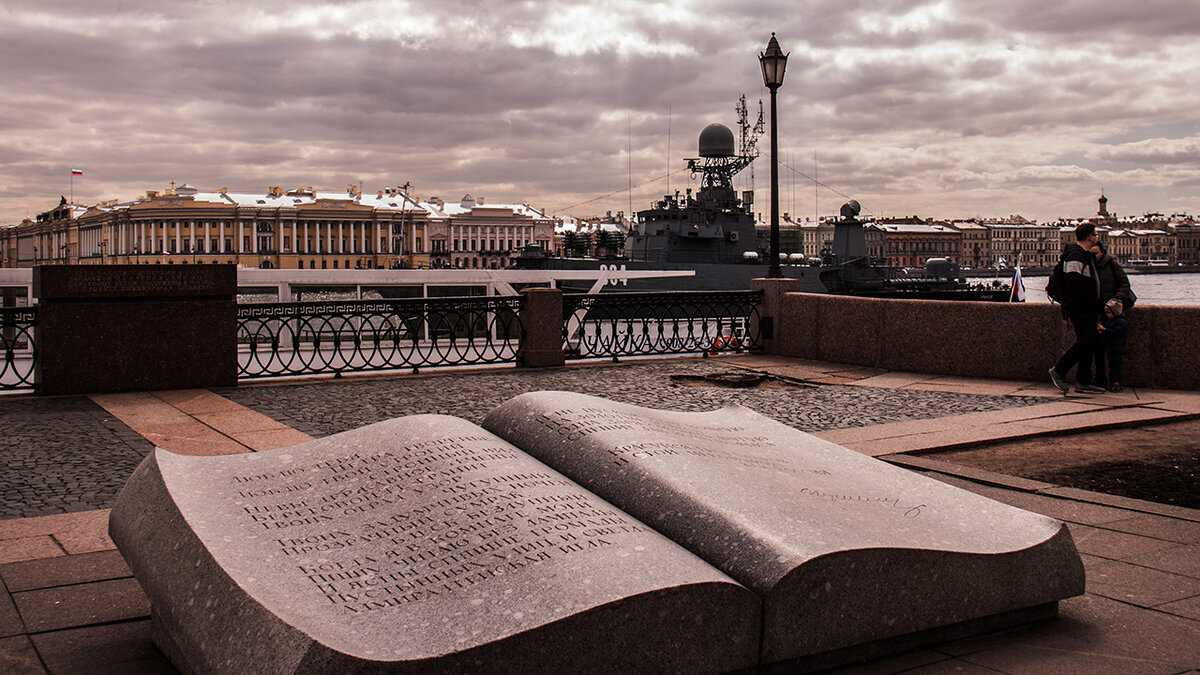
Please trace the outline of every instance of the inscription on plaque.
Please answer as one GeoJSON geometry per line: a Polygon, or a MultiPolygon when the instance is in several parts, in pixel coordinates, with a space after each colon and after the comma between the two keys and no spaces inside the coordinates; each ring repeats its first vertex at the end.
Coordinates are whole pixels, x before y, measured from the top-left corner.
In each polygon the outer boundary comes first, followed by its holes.
{"type": "Polygon", "coordinates": [[[34,282],[34,291],[40,301],[67,301],[75,299],[115,298],[158,298],[210,296],[233,296],[236,289],[236,271],[232,265],[202,265],[104,265],[52,266],[38,269],[34,282]]]}

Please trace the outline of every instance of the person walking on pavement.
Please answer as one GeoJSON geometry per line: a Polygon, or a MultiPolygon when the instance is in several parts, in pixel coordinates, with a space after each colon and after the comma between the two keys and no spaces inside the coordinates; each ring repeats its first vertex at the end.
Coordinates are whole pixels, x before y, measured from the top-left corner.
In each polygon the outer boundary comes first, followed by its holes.
{"type": "Polygon", "coordinates": [[[1075,332],[1076,341],[1049,371],[1053,385],[1065,393],[1069,387],[1065,377],[1072,367],[1076,368],[1076,392],[1091,394],[1105,393],[1106,389],[1092,385],[1092,364],[1098,343],[1099,303],[1100,287],[1092,248],[1099,242],[1094,223],[1083,223],[1076,228],[1075,235],[1077,242],[1066,247],[1061,254],[1065,279],[1062,301],[1063,309],[1075,332]]]}
{"type": "Polygon", "coordinates": [[[1118,262],[1108,255],[1103,244],[1098,244],[1093,250],[1099,286],[1100,323],[1098,327],[1099,337],[1096,351],[1093,384],[1113,392],[1123,391],[1123,357],[1127,340],[1127,322],[1124,311],[1132,293],[1128,276],[1118,262]]]}

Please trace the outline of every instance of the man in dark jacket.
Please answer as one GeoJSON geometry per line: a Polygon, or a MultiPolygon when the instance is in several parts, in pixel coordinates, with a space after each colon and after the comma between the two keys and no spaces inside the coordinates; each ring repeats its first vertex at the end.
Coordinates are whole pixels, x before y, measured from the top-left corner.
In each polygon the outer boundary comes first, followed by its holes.
{"type": "Polygon", "coordinates": [[[1075,331],[1076,341],[1049,371],[1050,378],[1056,387],[1065,392],[1069,389],[1065,377],[1072,367],[1077,367],[1075,391],[1082,393],[1104,393],[1106,389],[1092,385],[1092,363],[1098,342],[1099,301],[1100,287],[1093,254],[1090,250],[1099,242],[1094,223],[1084,223],[1076,228],[1075,234],[1077,243],[1068,245],[1061,254],[1065,275],[1064,292],[1061,300],[1064,311],[1075,331]]]}

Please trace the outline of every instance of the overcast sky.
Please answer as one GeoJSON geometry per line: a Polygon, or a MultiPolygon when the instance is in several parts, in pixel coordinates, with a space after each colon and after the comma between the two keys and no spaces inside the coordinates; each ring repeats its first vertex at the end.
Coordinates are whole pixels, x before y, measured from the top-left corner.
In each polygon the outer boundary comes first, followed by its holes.
{"type": "MultiPolygon", "coordinates": [[[[646,207],[669,187],[672,192],[694,184],[682,168],[704,126],[717,121],[737,130],[735,103],[744,92],[753,111],[767,98],[757,59],[773,31],[790,57],[779,97],[782,210],[805,216],[834,213],[848,195],[874,215],[1080,217],[1093,214],[1102,188],[1117,215],[1184,211],[1200,216],[1200,15],[1195,0],[943,0],[784,0],[749,3],[708,1],[432,0],[253,0],[4,0],[0,14],[0,225],[48,210],[71,191],[70,169],[85,171],[73,181],[76,203],[132,198],[175,181],[205,189],[263,193],[270,186],[341,190],[353,183],[370,192],[410,182],[418,196],[456,200],[468,193],[497,202],[527,202],[552,212],[582,216],[646,207]],[[830,188],[814,189],[812,175],[830,188]]],[[[758,212],[769,210],[769,141],[753,168],[758,212]]],[[[736,181],[748,189],[750,169],[736,181]]]]}

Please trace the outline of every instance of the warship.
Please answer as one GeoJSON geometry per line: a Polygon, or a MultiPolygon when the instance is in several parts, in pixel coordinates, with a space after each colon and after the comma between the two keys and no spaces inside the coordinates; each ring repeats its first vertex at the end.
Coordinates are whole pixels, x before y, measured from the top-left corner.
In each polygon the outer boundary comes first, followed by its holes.
{"type": "MultiPolygon", "coordinates": [[[[687,159],[689,169],[702,177],[698,191],[667,195],[637,214],[637,227],[625,241],[625,257],[612,259],[552,257],[535,245],[527,246],[514,263],[517,269],[693,271],[694,275],[612,281],[603,291],[748,290],[752,279],[767,276],[769,248],[758,233],[752,208],[753,191],[746,191],[740,199],[733,185],[733,176],[751,164],[757,155],[743,128],[742,152],[737,152],[733,131],[721,124],[711,124],[700,132],[697,158],[687,159]]],[[[800,280],[803,292],[851,294],[878,297],[996,301],[1008,301],[1012,289],[1003,283],[967,284],[957,264],[945,259],[930,259],[923,274],[912,276],[869,257],[863,222],[858,217],[862,207],[853,199],[842,206],[831,249],[817,259],[793,261],[791,256],[781,261],[780,270],[785,277],[800,280]]],[[[563,289],[571,292],[588,290],[584,287],[574,288],[568,281],[563,289]]]]}

